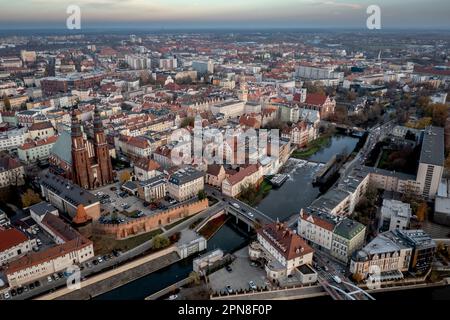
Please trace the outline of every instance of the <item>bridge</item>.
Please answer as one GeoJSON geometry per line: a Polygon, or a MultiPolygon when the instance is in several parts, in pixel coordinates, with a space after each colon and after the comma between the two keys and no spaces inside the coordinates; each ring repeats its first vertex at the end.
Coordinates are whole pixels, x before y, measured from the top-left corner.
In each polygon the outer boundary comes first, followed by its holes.
{"type": "Polygon", "coordinates": [[[248,205],[243,202],[236,199],[227,199],[225,209],[225,214],[229,215],[233,215],[236,219],[236,224],[240,221],[244,222],[248,226],[248,230],[253,229],[276,221],[274,219],[266,215],[260,211],[248,205]]]}
{"type": "Polygon", "coordinates": [[[335,284],[331,284],[328,280],[320,279],[319,282],[325,290],[332,298],[334,300],[375,300],[375,298],[365,291],[359,287],[351,283],[346,281],[342,281],[339,285],[335,284]]]}

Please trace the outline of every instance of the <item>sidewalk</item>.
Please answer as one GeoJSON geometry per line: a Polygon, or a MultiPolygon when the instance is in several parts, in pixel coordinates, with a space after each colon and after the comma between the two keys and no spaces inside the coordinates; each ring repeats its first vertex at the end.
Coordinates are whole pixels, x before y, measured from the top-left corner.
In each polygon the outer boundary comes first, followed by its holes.
{"type": "Polygon", "coordinates": [[[85,300],[104,293],[127,283],[140,277],[144,276],[149,273],[156,271],[179,260],[175,245],[151,255],[138,259],[112,270],[105,272],[81,282],[81,288],[78,290],[71,290],[66,287],[55,292],[37,298],[34,300],[52,300],[60,298],[62,299],[79,300],[77,299],[85,300]],[[144,266],[149,272],[145,273],[139,272],[135,274],[134,270],[144,266]]]}

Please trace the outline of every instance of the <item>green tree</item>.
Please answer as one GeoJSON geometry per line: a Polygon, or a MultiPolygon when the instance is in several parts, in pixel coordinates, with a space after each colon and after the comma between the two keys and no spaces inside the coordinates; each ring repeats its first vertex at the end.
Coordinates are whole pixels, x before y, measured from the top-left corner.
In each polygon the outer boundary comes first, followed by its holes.
{"type": "Polygon", "coordinates": [[[164,236],[159,235],[153,238],[153,249],[157,249],[156,250],[165,248],[169,246],[170,244],[170,242],[168,238],[164,236]]]}
{"type": "Polygon", "coordinates": [[[21,195],[21,199],[23,207],[25,208],[38,203],[41,202],[41,199],[39,195],[31,189],[27,189],[27,191],[21,195]]]}
{"type": "Polygon", "coordinates": [[[189,126],[192,127],[194,127],[195,118],[193,117],[187,117],[183,119],[180,126],[182,127],[180,128],[185,128],[189,126]]]}
{"type": "Polygon", "coordinates": [[[205,191],[204,190],[200,190],[198,193],[198,198],[199,200],[203,200],[207,198],[207,195],[205,191]]]}

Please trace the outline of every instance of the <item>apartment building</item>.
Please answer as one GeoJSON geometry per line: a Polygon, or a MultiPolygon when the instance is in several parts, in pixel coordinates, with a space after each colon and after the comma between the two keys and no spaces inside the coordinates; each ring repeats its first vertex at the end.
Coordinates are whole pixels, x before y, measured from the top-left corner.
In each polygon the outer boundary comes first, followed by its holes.
{"type": "Polygon", "coordinates": [[[17,229],[13,228],[7,229],[2,229],[0,226],[0,267],[20,257],[33,249],[36,245],[36,239],[32,239],[28,237],[25,233],[17,229]]]}
{"type": "Polygon", "coordinates": [[[253,164],[248,166],[239,168],[238,172],[231,175],[224,179],[222,183],[222,193],[230,197],[237,197],[242,191],[245,187],[259,185],[262,181],[263,178],[262,173],[262,167],[255,164],[253,164]]]}
{"type": "Polygon", "coordinates": [[[204,173],[197,170],[191,167],[186,167],[177,171],[170,176],[167,186],[167,190],[170,196],[176,200],[181,202],[193,197],[197,196],[198,192],[204,189],[204,173]]]}
{"type": "Polygon", "coordinates": [[[257,260],[261,261],[265,264],[265,268],[268,278],[272,280],[278,280],[286,277],[294,273],[299,266],[312,264],[314,250],[298,235],[282,223],[274,223],[265,226],[257,231],[257,242],[253,243],[249,246],[249,256],[251,260],[257,260]]]}
{"type": "Polygon", "coordinates": [[[435,199],[439,185],[441,181],[444,169],[444,163],[445,159],[444,150],[444,128],[431,126],[426,128],[424,134],[417,175],[417,180],[420,184],[421,195],[428,199],[435,199]]]}
{"type": "Polygon", "coordinates": [[[28,140],[22,145],[18,149],[18,156],[20,160],[26,163],[34,163],[38,161],[47,161],[50,155],[52,149],[58,138],[57,136],[50,136],[50,137],[37,140],[28,140]]]}

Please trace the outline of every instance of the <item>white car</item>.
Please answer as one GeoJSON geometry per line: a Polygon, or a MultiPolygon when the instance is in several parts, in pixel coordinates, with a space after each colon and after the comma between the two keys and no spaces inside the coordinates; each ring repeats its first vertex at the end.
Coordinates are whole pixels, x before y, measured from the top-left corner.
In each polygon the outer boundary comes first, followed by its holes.
{"type": "Polygon", "coordinates": [[[253,281],[250,281],[249,284],[250,289],[255,290],[257,290],[257,287],[253,281]]]}
{"type": "Polygon", "coordinates": [[[47,280],[49,283],[53,281],[53,280],[50,275],[49,277],[48,275],[47,280]]]}
{"type": "Polygon", "coordinates": [[[4,299],[10,299],[10,293],[9,292],[5,292],[4,295],[4,299]]]}
{"type": "Polygon", "coordinates": [[[254,214],[250,212],[247,213],[249,217],[253,218],[254,216],[254,214]]]}

